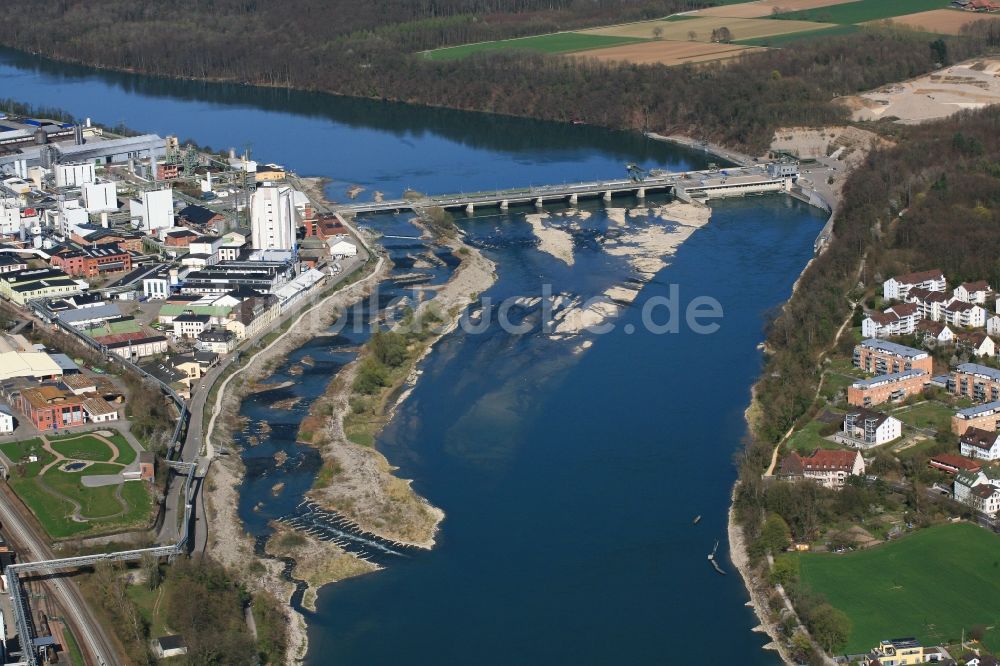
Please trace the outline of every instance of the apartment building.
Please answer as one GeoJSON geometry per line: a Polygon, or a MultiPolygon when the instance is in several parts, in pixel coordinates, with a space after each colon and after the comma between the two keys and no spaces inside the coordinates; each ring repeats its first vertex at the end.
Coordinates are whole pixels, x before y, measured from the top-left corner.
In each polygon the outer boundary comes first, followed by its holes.
{"type": "Polygon", "coordinates": [[[897,419],[884,413],[861,409],[846,412],[842,425],[842,433],[838,439],[843,443],[861,449],[866,449],[887,443],[901,436],[901,422],[897,419]]]}
{"type": "Polygon", "coordinates": [[[933,360],[928,352],[896,343],[874,338],[864,340],[854,348],[853,361],[855,366],[868,373],[877,374],[885,374],[896,373],[911,370],[922,370],[928,373],[932,372],[933,360]]]}
{"type": "Polygon", "coordinates": [[[952,300],[942,311],[943,319],[945,323],[952,327],[975,328],[981,328],[986,326],[987,312],[982,306],[972,303],[965,302],[957,300],[952,300]]]}
{"type": "Polygon", "coordinates": [[[921,317],[918,304],[914,303],[895,304],[881,313],[871,313],[862,322],[862,335],[871,338],[878,338],[912,334],[916,329],[917,324],[921,317]]]}
{"type": "Polygon", "coordinates": [[[946,290],[946,281],[943,272],[938,269],[911,273],[890,278],[883,283],[883,297],[887,300],[905,300],[912,289],[919,288],[942,292],[946,290]]]}
{"type": "Polygon", "coordinates": [[[959,410],[951,418],[951,429],[954,434],[961,436],[970,428],[993,432],[997,431],[1000,424],[1000,400],[959,410]]]}
{"type": "Polygon", "coordinates": [[[948,386],[949,391],[955,395],[968,397],[978,402],[995,402],[1000,401],[1000,370],[973,363],[961,363],[951,373],[948,386]]]}
{"type": "Polygon", "coordinates": [[[917,287],[909,290],[908,295],[905,300],[909,303],[916,303],[921,318],[940,322],[943,318],[943,309],[950,303],[952,299],[945,291],[934,291],[927,289],[917,287]]]}
{"type": "Polygon", "coordinates": [[[995,517],[1000,509],[1000,470],[989,467],[983,467],[973,472],[964,470],[956,473],[953,489],[955,500],[991,517],[995,517]]]}
{"type": "Polygon", "coordinates": [[[964,283],[956,287],[953,291],[953,297],[957,300],[968,303],[972,303],[982,305],[986,304],[990,296],[991,289],[986,281],[977,281],[964,283]]]}
{"type": "Polygon", "coordinates": [[[906,371],[876,376],[874,378],[857,381],[848,387],[847,392],[849,404],[853,406],[866,407],[892,401],[900,401],[910,396],[921,392],[930,380],[930,374],[923,370],[906,370],[906,371]]]}

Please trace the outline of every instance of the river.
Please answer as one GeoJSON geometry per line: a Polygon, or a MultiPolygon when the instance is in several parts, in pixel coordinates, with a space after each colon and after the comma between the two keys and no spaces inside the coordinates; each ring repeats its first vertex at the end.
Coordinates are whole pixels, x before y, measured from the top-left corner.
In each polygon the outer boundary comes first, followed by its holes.
{"type": "MultiPolygon", "coordinates": [[[[739,577],[725,558],[726,513],[735,471],[732,458],[746,429],[742,415],[762,359],[756,350],[766,312],[787,298],[826,216],[781,195],[714,203],[712,219],[681,245],[667,267],[641,285],[625,258],[606,251],[612,224],[600,204],[585,206],[590,217],[565,218],[576,252],[573,267],[539,250],[523,212],[459,219],[469,241],[498,263],[498,281],[485,295],[493,299],[539,296],[545,283],[572,297],[588,298],[616,285],[643,286],[638,298],[617,317],[609,333],[554,340],[536,327],[514,334],[493,323],[480,332],[457,331],[443,339],[423,364],[421,380],[376,444],[424,496],[447,513],[434,550],[386,558],[384,571],[323,588],[315,614],[308,614],[311,664],[440,664],[661,663],[692,660],[710,663],[777,664],[776,655],[760,650],[766,638],[749,630],[756,623],[739,577]],[[725,312],[717,332],[701,336],[682,324],[678,333],[656,334],[642,324],[642,308],[674,291],[682,308],[699,295],[714,298],[725,312]],[[718,575],[705,560],[717,539],[726,576],[718,575]]],[[[35,105],[61,107],[77,116],[190,139],[218,148],[251,146],[255,159],[282,163],[303,175],[329,177],[329,197],[342,200],[349,183],[397,195],[410,188],[426,192],[450,192],[622,176],[626,161],[677,170],[704,166],[710,158],[627,133],[242,86],[166,80],[98,71],[0,50],[0,95],[35,105]]],[[[280,367],[274,381],[293,379],[296,385],[277,393],[253,396],[242,406],[261,442],[245,450],[248,471],[239,509],[252,533],[265,534],[267,520],[287,513],[311,482],[317,456],[294,445],[294,430],[305,409],[365,336],[363,330],[316,337],[280,367]],[[294,396],[304,400],[288,410],[263,412],[269,402],[294,396]],[[274,469],[273,453],[280,448],[292,456],[283,469],[274,469]],[[270,489],[279,479],[287,485],[276,499],[270,489]]],[[[404,228],[407,220],[383,216],[365,221],[375,227],[404,228]]],[[[402,241],[391,250],[397,259],[422,251],[402,241]]],[[[533,301],[522,301],[518,316],[533,318],[533,301]]]]}

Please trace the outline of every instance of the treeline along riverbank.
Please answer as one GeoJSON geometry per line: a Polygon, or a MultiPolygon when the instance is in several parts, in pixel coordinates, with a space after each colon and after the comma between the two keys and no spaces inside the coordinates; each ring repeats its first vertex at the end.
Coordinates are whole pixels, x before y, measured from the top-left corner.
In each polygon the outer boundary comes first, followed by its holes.
{"type": "MultiPolygon", "coordinates": [[[[838,494],[810,484],[795,484],[761,477],[770,462],[773,448],[791,427],[801,425],[814,417],[819,404],[816,397],[825,355],[838,351],[849,357],[854,341],[851,335],[836,336],[844,322],[857,314],[852,304],[860,300],[865,289],[896,273],[940,267],[951,280],[988,279],[992,284],[1000,280],[1000,236],[995,232],[1000,219],[1000,109],[992,107],[929,124],[896,129],[895,146],[874,150],[847,181],[830,248],[807,267],[793,296],[769,324],[767,334],[768,355],[750,413],[751,436],[740,462],[740,479],[735,496],[735,517],[743,528],[751,561],[761,565],[760,574],[768,573],[762,559],[769,552],[777,552],[790,539],[809,542],[819,526],[842,516],[864,518],[867,507],[885,500],[877,491],[849,488],[838,494]]],[[[796,585],[794,572],[775,569],[768,574],[770,582],[784,582],[806,626],[827,651],[844,646],[850,629],[844,617],[811,592],[796,585]]],[[[919,491],[902,498],[907,510],[918,520],[926,513],[919,491]]]]}
{"type": "Polygon", "coordinates": [[[229,1],[212,3],[107,0],[103,2],[18,0],[8,7],[0,44],[68,61],[163,76],[233,81],[563,121],[576,120],[605,127],[691,134],[758,154],[768,147],[776,127],[795,125],[822,125],[844,121],[847,112],[831,99],[928,72],[943,60],[961,60],[999,43],[1000,31],[990,22],[978,25],[961,38],[938,38],[908,31],[871,30],[840,38],[803,42],[791,48],[749,55],[728,64],[674,67],[604,63],[584,59],[517,52],[495,53],[446,62],[430,61],[416,51],[445,45],[653,17],[709,4],[690,0],[605,0],[595,3],[498,0],[409,3],[299,0],[278,5],[229,1]]]}

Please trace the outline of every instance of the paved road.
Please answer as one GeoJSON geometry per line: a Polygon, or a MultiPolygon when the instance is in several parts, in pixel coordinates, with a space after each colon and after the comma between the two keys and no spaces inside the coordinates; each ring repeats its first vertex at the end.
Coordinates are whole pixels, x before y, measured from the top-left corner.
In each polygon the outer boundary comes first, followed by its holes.
{"type": "MultiPolygon", "coordinates": [[[[179,458],[185,462],[191,462],[202,453],[203,445],[204,416],[207,398],[211,388],[219,378],[235,361],[236,355],[231,354],[202,378],[194,388],[188,406],[190,412],[187,433],[179,458]]],[[[208,522],[205,510],[204,498],[201,492],[201,481],[207,473],[211,460],[211,452],[201,460],[198,472],[197,490],[194,514],[193,537],[189,548],[192,553],[204,552],[208,539],[208,522]]],[[[164,520],[158,535],[158,543],[171,543],[177,541],[179,537],[177,528],[178,512],[183,510],[179,502],[183,484],[181,478],[175,475],[168,492],[164,520]]],[[[366,262],[369,255],[359,247],[359,256],[339,262],[343,270],[326,283],[325,288],[338,284],[366,262]]],[[[299,317],[304,310],[300,307],[282,316],[259,334],[255,340],[261,339],[293,317],[299,317]]],[[[246,348],[254,346],[252,341],[246,348]]]]}
{"type": "MultiPolygon", "coordinates": [[[[116,666],[122,663],[112,642],[85,602],[75,582],[67,578],[54,578],[43,582],[52,597],[65,611],[67,621],[71,626],[75,636],[81,641],[81,646],[91,657],[91,663],[110,666],[116,666]]],[[[0,492],[0,517],[5,533],[15,548],[20,562],[27,562],[53,559],[54,556],[47,546],[47,540],[33,529],[29,520],[25,518],[7,494],[0,492]]]]}

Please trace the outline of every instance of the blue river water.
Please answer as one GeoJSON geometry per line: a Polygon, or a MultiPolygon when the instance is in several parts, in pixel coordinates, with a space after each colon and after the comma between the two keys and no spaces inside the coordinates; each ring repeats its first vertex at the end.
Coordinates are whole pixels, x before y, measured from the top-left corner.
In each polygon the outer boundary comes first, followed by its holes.
{"type": "MultiPolygon", "coordinates": [[[[712,203],[712,220],[692,235],[653,279],[641,284],[626,259],[605,251],[612,227],[601,204],[588,205],[572,229],[576,262],[572,267],[540,251],[522,212],[459,219],[468,240],[497,262],[498,281],[483,297],[531,299],[548,283],[554,292],[586,299],[618,284],[642,288],[637,300],[614,319],[612,332],[556,341],[538,329],[512,335],[493,323],[477,334],[459,330],[443,339],[423,364],[421,380],[376,444],[420,493],[446,512],[435,550],[387,559],[384,571],[323,588],[316,613],[309,613],[310,664],[579,664],[700,662],[772,665],[779,661],[763,649],[741,582],[726,560],[725,521],[750,387],[761,366],[758,344],[766,311],[786,300],[824,219],[822,213],[780,195],[712,203]],[[715,298],[725,313],[715,334],[699,335],[682,325],[678,333],[655,334],[642,325],[643,307],[675,289],[682,308],[699,295],[715,298]],[[717,540],[726,575],[720,577],[705,560],[717,540]]],[[[427,192],[449,192],[621,176],[626,162],[680,170],[704,166],[710,159],[628,133],[241,86],[175,81],[97,71],[0,50],[0,97],[67,110],[77,116],[190,139],[218,148],[252,146],[254,158],[283,163],[303,175],[326,175],[333,200],[353,183],[394,195],[411,188],[427,192]]],[[[366,335],[363,329],[319,336],[291,355],[272,380],[293,382],[293,386],[252,396],[244,403],[247,474],[239,510],[252,534],[266,535],[268,522],[291,511],[313,480],[319,456],[293,442],[298,420],[366,335]],[[287,409],[272,409],[273,401],[301,398],[287,409]],[[290,456],[282,466],[273,459],[279,449],[290,456]],[[276,498],[271,487],[280,481],[287,485],[276,498]]],[[[386,241],[400,268],[427,248],[386,241]]],[[[407,220],[384,215],[365,222],[381,229],[406,229],[407,220]]],[[[384,298],[414,292],[390,282],[384,298]]],[[[634,208],[638,202],[616,199],[615,206],[634,208]]],[[[431,279],[446,278],[448,261],[431,279]]],[[[529,300],[522,315],[533,317],[529,300]]]]}

